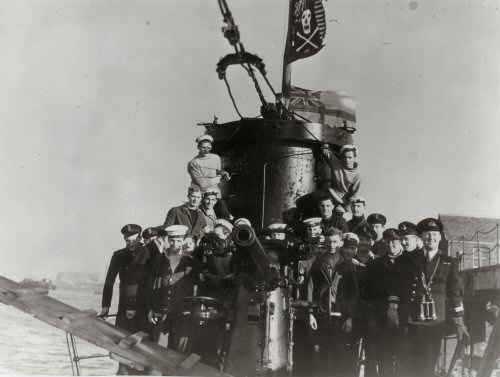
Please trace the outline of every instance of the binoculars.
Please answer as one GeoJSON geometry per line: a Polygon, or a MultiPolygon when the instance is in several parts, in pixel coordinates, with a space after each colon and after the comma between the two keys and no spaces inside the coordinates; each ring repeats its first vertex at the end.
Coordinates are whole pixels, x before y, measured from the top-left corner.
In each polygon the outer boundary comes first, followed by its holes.
{"type": "Polygon", "coordinates": [[[422,321],[429,321],[436,320],[437,318],[434,301],[431,296],[423,295],[422,296],[422,297],[420,305],[420,311],[419,320],[422,321]]]}

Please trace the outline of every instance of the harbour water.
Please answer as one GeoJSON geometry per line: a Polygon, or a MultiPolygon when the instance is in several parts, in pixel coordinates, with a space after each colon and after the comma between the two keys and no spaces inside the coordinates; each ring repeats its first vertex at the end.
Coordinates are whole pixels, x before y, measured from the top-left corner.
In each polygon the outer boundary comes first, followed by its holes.
{"type": "MultiPolygon", "coordinates": [[[[0,304],[0,365],[0,374],[49,375],[73,375],[65,332],[42,322],[10,306],[0,304]]],[[[93,290],[79,291],[62,290],[58,289],[49,293],[50,296],[82,310],[89,309],[100,311],[101,299],[101,293],[93,290]]],[[[115,375],[118,363],[108,357],[80,360],[81,371],[83,375],[115,375]]],[[[82,340],[75,338],[77,343],[77,349],[80,357],[92,355],[106,355],[106,351],[82,340]]],[[[116,313],[116,301],[111,309],[111,313],[116,313]]]]}

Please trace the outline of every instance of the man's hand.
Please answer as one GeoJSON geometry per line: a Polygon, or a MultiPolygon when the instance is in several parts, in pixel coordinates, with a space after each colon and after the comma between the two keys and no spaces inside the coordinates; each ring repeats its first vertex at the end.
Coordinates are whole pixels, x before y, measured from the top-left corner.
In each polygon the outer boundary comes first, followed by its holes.
{"type": "Polygon", "coordinates": [[[455,325],[458,338],[459,341],[463,340],[468,341],[470,340],[470,336],[464,323],[464,317],[454,317],[453,320],[455,325]]]}
{"type": "Polygon", "coordinates": [[[221,171],[220,173],[221,177],[227,181],[228,181],[232,178],[231,177],[229,173],[225,171],[221,171]]]}
{"type": "Polygon", "coordinates": [[[342,328],[343,332],[348,333],[350,333],[352,330],[353,325],[352,318],[350,317],[348,317],[343,324],[342,328]]]}
{"type": "Polygon", "coordinates": [[[136,310],[128,310],[127,309],[126,314],[127,319],[131,319],[135,317],[136,313],[136,310]]]}
{"type": "Polygon", "coordinates": [[[109,307],[102,307],[101,311],[100,316],[105,317],[107,317],[109,313],[109,307]]]}
{"type": "Polygon", "coordinates": [[[331,150],[329,148],[328,144],[323,144],[321,150],[322,154],[329,160],[332,154],[331,150]]]}
{"type": "Polygon", "coordinates": [[[309,323],[311,327],[313,330],[317,330],[317,322],[314,315],[311,313],[309,313],[309,323]]]}
{"type": "Polygon", "coordinates": [[[153,312],[153,310],[150,310],[148,313],[148,319],[150,323],[155,324],[157,323],[160,317],[163,322],[166,318],[166,314],[161,315],[163,314],[153,312]]]}
{"type": "Polygon", "coordinates": [[[389,304],[389,307],[387,311],[387,315],[389,324],[391,328],[398,328],[399,324],[399,319],[397,307],[396,308],[395,304],[389,304]]]}
{"type": "Polygon", "coordinates": [[[188,340],[188,337],[180,337],[178,348],[178,351],[181,352],[185,352],[188,340]]]}

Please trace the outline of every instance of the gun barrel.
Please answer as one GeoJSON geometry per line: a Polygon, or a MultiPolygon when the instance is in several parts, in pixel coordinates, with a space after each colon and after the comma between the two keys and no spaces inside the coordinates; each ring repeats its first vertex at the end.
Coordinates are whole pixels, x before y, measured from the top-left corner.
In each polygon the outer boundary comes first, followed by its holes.
{"type": "Polygon", "coordinates": [[[257,238],[254,230],[252,227],[245,224],[241,224],[234,227],[232,235],[233,240],[236,247],[247,251],[257,270],[258,275],[264,282],[268,283],[279,280],[278,271],[271,269],[271,261],[257,238]]]}

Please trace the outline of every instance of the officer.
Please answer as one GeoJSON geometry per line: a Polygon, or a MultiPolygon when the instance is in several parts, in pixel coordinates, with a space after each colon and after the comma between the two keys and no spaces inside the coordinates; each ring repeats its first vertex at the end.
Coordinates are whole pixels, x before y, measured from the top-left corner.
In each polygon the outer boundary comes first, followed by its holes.
{"type": "Polygon", "coordinates": [[[386,222],[386,217],[381,214],[376,213],[370,214],[367,218],[367,222],[372,226],[376,233],[377,237],[374,242],[374,244],[371,249],[374,254],[378,256],[381,256],[385,254],[384,245],[382,240],[383,238],[383,233],[385,228],[386,222]]]}
{"type": "Polygon", "coordinates": [[[348,227],[346,222],[342,215],[340,215],[334,211],[334,204],[332,198],[329,196],[322,196],[319,201],[319,209],[321,214],[322,220],[321,222],[324,229],[331,228],[336,228],[344,232],[348,232],[348,227]]]}
{"type": "Polygon", "coordinates": [[[350,204],[352,215],[352,219],[347,222],[348,227],[349,231],[355,233],[358,229],[363,227],[369,225],[364,215],[366,203],[365,199],[359,196],[355,196],[350,199],[350,204]]]}
{"type": "Polygon", "coordinates": [[[417,234],[417,230],[416,225],[408,221],[404,221],[399,224],[398,227],[400,238],[401,243],[403,248],[403,253],[409,253],[413,252],[419,248],[419,243],[421,242],[417,234]]]}
{"type": "MultiPolygon", "coordinates": [[[[147,264],[149,260],[149,252],[141,243],[141,234],[142,228],[136,224],[129,224],[120,229],[126,244],[125,248],[118,250],[113,253],[107,273],[103,290],[101,316],[108,316],[111,304],[113,292],[113,287],[118,274],[120,279],[118,312],[116,318],[116,326],[130,331],[134,333],[140,331],[147,331],[147,302],[145,294],[145,288],[147,284],[147,264]]],[[[119,368],[117,374],[134,374],[137,372],[123,364],[119,364],[119,368]]]]}
{"type": "Polygon", "coordinates": [[[469,338],[463,319],[464,313],[461,292],[461,283],[458,271],[458,262],[439,250],[439,244],[441,240],[442,224],[439,220],[432,218],[427,218],[417,223],[417,232],[423,243],[423,248],[407,254],[408,257],[401,258],[397,266],[398,282],[395,288],[396,295],[390,298],[388,314],[392,324],[396,325],[398,321],[398,309],[400,305],[407,309],[399,310],[403,313],[408,313],[409,358],[411,362],[410,370],[414,376],[434,376],[436,363],[439,357],[441,338],[444,334],[446,318],[446,305],[449,305],[452,317],[459,339],[469,338]]]}
{"type": "Polygon", "coordinates": [[[156,258],[151,276],[151,289],[148,319],[154,326],[152,339],[159,345],[183,352],[189,352],[188,342],[189,326],[189,320],[183,312],[189,312],[185,298],[196,295],[198,291],[202,291],[199,278],[201,271],[201,266],[197,260],[189,256],[183,255],[182,248],[188,227],[181,225],[159,227],[159,236],[163,237],[168,236],[168,242],[163,245],[162,252],[156,258]]]}
{"type": "Polygon", "coordinates": [[[204,232],[207,224],[204,215],[199,208],[202,197],[201,189],[195,186],[188,189],[188,202],[176,207],[171,208],[168,212],[165,220],[164,225],[168,226],[175,225],[185,225],[188,229],[187,234],[200,238],[204,232]]]}
{"type": "Polygon", "coordinates": [[[383,232],[383,241],[386,245],[387,254],[376,259],[367,266],[367,282],[366,295],[368,302],[368,336],[365,344],[367,369],[366,367],[366,376],[395,376],[398,371],[397,358],[395,366],[394,363],[396,356],[398,337],[397,328],[391,325],[387,316],[389,301],[393,288],[391,285],[393,281],[392,277],[395,272],[395,260],[402,254],[402,248],[399,235],[397,229],[389,228],[383,232]],[[378,373],[374,366],[378,365],[378,373]]]}
{"type": "Polygon", "coordinates": [[[364,264],[367,265],[376,258],[375,254],[371,251],[374,244],[377,234],[371,225],[367,225],[357,229],[356,233],[359,238],[359,244],[357,249],[357,253],[355,259],[364,264]]]}

